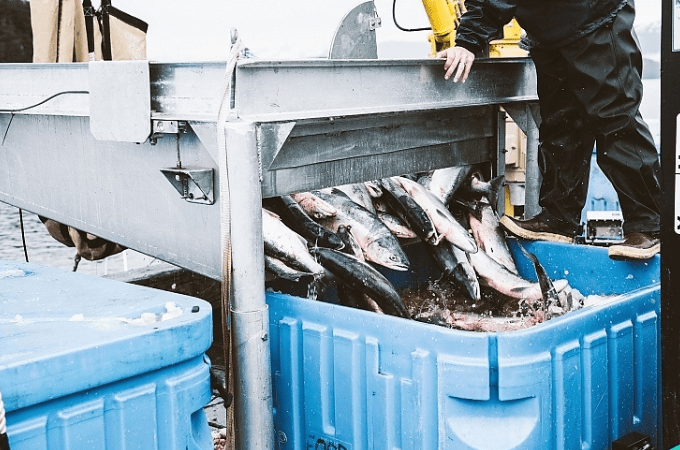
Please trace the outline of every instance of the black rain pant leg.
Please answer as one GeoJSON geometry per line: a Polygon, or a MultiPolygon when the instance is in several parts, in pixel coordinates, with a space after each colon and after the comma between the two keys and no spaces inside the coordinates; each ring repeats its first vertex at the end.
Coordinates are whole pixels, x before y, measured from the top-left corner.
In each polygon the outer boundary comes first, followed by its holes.
{"type": "Polygon", "coordinates": [[[536,66],[541,114],[539,163],[543,177],[539,201],[543,209],[541,219],[555,228],[574,234],[578,229],[582,209],[586,200],[593,139],[596,143],[598,164],[612,184],[618,195],[624,219],[624,233],[639,232],[658,233],[660,225],[659,207],[660,201],[660,168],[658,154],[651,135],[639,112],[642,95],[642,58],[633,29],[634,10],[630,2],[618,14],[612,22],[573,43],[558,49],[533,49],[531,54],[536,66]]]}

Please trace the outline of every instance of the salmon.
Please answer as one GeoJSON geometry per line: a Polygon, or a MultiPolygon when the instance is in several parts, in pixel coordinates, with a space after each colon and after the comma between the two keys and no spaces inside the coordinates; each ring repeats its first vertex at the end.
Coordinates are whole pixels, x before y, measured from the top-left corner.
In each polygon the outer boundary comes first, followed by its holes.
{"type": "Polygon", "coordinates": [[[434,170],[419,178],[418,183],[425,187],[437,197],[440,201],[446,205],[450,202],[458,188],[463,185],[468,178],[474,167],[473,165],[464,165],[447,168],[434,170]]]}
{"type": "Polygon", "coordinates": [[[262,211],[264,250],[266,255],[272,256],[282,261],[288,266],[299,271],[320,275],[324,273],[324,268],[316,262],[309,252],[305,240],[299,235],[285,225],[283,223],[277,215],[263,208],[262,211]]]}
{"type": "Polygon", "coordinates": [[[471,299],[476,300],[480,300],[481,296],[481,291],[478,278],[470,262],[466,253],[451,244],[447,241],[442,241],[436,246],[426,245],[426,249],[432,257],[440,271],[449,279],[453,281],[465,289],[471,299]]]}
{"type": "Polygon", "coordinates": [[[320,246],[337,249],[341,249],[343,245],[342,241],[336,234],[314,221],[292,197],[288,195],[266,199],[267,206],[271,205],[280,216],[282,221],[291,229],[302,236],[313,246],[320,246]]]}
{"type": "Polygon", "coordinates": [[[416,234],[425,242],[435,245],[439,244],[439,236],[436,228],[430,217],[422,206],[405,192],[399,183],[395,183],[394,177],[380,180],[384,192],[387,193],[383,197],[391,208],[399,214],[416,234]]]}
{"type": "Polygon", "coordinates": [[[335,250],[319,247],[309,249],[318,259],[323,266],[341,280],[352,288],[358,290],[372,298],[386,314],[408,318],[408,313],[402,299],[388,280],[372,266],[350,255],[335,250]]]}
{"type": "Polygon", "coordinates": [[[500,228],[499,218],[497,214],[489,203],[486,197],[482,197],[482,201],[466,204],[470,212],[469,217],[469,224],[478,247],[485,251],[490,257],[513,273],[518,273],[514,259],[508,247],[505,232],[500,228]]]}
{"type": "Polygon", "coordinates": [[[290,194],[293,199],[298,202],[305,212],[312,218],[317,219],[332,217],[336,214],[335,208],[312,193],[308,192],[290,194]]]}
{"type": "Polygon", "coordinates": [[[411,180],[401,177],[392,177],[393,181],[401,186],[415,202],[416,202],[426,211],[438,233],[452,244],[466,252],[473,253],[477,251],[477,244],[472,236],[454,217],[443,202],[430,191],[420,184],[411,180]]]}
{"type": "Polygon", "coordinates": [[[337,212],[335,216],[319,221],[322,225],[335,232],[343,225],[349,228],[351,233],[357,240],[367,261],[373,262],[394,270],[403,271],[408,270],[409,260],[397,240],[388,228],[377,216],[353,201],[342,192],[334,189],[330,195],[316,190],[312,193],[334,207],[337,212]]]}

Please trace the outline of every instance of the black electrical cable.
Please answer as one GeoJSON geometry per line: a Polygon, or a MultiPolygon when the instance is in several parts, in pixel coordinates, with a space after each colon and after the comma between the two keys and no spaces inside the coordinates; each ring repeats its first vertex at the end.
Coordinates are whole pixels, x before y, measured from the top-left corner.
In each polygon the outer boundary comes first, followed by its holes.
{"type": "Polygon", "coordinates": [[[52,95],[49,97],[35,104],[25,107],[17,109],[6,110],[0,109],[0,113],[15,113],[24,111],[40,106],[45,103],[57,97],[62,95],[73,94],[89,94],[89,91],[63,91],[52,95]]]}
{"type": "Polygon", "coordinates": [[[393,0],[393,6],[392,11],[393,21],[395,25],[399,30],[407,32],[427,31],[431,31],[431,27],[416,28],[415,29],[405,28],[399,25],[397,21],[396,14],[396,0],[393,0]]]}
{"type": "Polygon", "coordinates": [[[3,135],[3,139],[0,145],[4,145],[5,140],[12,122],[13,118],[16,113],[28,110],[40,106],[45,103],[53,99],[62,95],[73,94],[89,94],[89,91],[63,91],[52,95],[49,97],[35,104],[21,108],[15,109],[0,109],[0,113],[10,113],[11,115],[10,120],[3,135]]]}
{"type": "Polygon", "coordinates": [[[0,146],[4,145],[5,140],[10,127],[13,120],[14,114],[15,113],[12,113],[9,121],[5,131],[3,135],[2,141],[0,142],[0,146]]]}
{"type": "Polygon", "coordinates": [[[23,248],[26,262],[28,263],[29,261],[25,236],[25,232],[23,218],[23,214],[21,209],[19,209],[20,226],[23,248]]]}

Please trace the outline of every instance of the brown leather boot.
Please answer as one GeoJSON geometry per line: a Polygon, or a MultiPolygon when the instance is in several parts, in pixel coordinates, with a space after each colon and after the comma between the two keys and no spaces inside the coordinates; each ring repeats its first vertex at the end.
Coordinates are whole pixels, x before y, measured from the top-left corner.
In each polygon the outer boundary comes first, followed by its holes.
{"type": "Polygon", "coordinates": [[[506,215],[500,219],[500,224],[510,233],[519,237],[530,240],[539,240],[555,242],[570,243],[574,241],[573,236],[570,236],[561,231],[557,231],[535,217],[527,220],[516,219],[506,215]]]}
{"type": "Polygon", "coordinates": [[[611,245],[608,250],[609,257],[613,259],[632,259],[643,260],[650,259],[660,251],[660,240],[652,235],[645,233],[634,232],[626,235],[624,240],[619,244],[611,245]]]}

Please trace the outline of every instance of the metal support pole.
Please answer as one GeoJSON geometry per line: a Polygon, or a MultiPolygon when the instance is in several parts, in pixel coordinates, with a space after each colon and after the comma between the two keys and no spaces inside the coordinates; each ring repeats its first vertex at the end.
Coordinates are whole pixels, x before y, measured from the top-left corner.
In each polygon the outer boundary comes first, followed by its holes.
{"type": "Polygon", "coordinates": [[[527,126],[526,133],[527,137],[526,150],[526,175],[525,198],[525,217],[530,219],[542,211],[539,205],[539,197],[542,178],[540,172],[538,162],[538,151],[539,137],[538,126],[530,110],[531,106],[527,105],[527,126]]]}
{"type": "MultiPolygon", "coordinates": [[[[505,175],[506,157],[507,150],[506,147],[506,112],[500,109],[497,114],[497,121],[496,125],[497,133],[497,158],[495,170],[496,171],[495,175],[498,176],[505,175]]],[[[490,199],[492,203],[496,205],[496,210],[500,217],[505,213],[505,186],[498,194],[497,198],[493,199],[490,199]]]]}
{"type": "Polygon", "coordinates": [[[225,157],[226,167],[219,168],[227,171],[230,195],[228,199],[220,198],[221,202],[229,201],[233,274],[233,296],[231,300],[231,315],[234,370],[234,416],[236,449],[274,449],[274,432],[269,337],[268,307],[265,301],[264,278],[264,253],[262,231],[261,189],[255,124],[247,122],[228,122],[225,127],[226,153],[225,157]]]}

